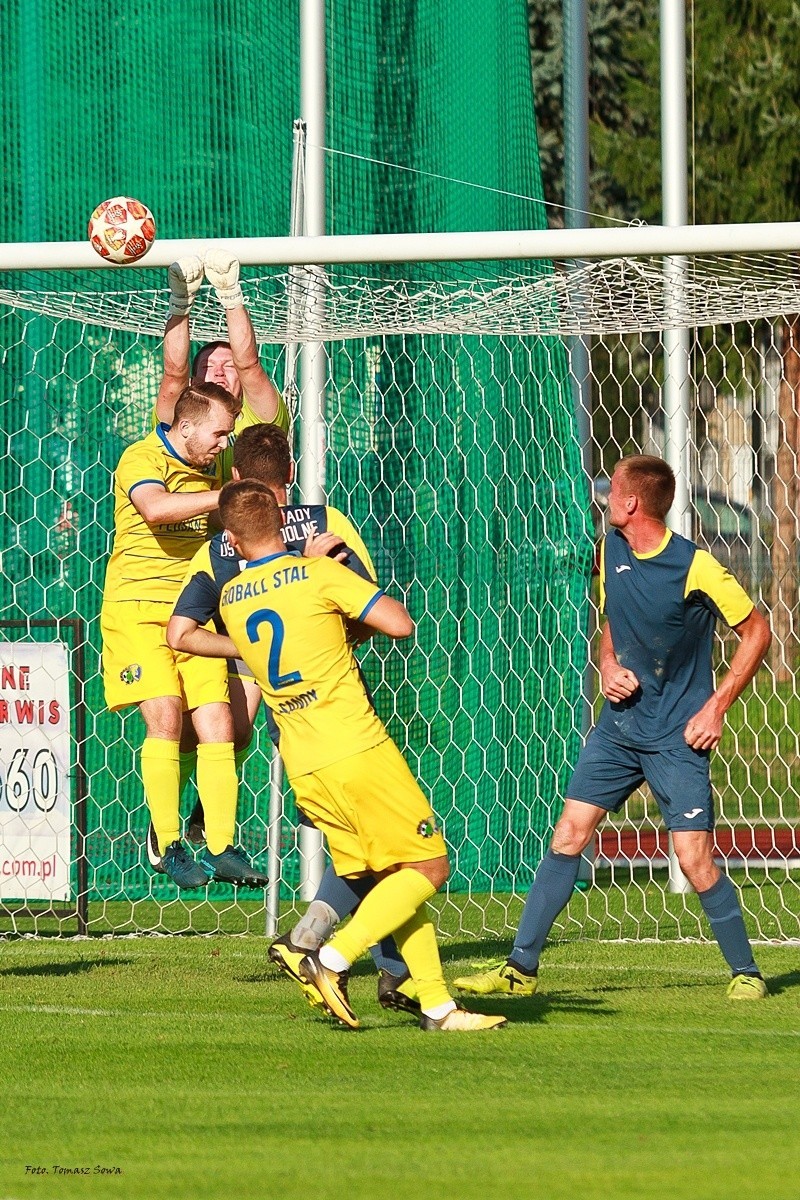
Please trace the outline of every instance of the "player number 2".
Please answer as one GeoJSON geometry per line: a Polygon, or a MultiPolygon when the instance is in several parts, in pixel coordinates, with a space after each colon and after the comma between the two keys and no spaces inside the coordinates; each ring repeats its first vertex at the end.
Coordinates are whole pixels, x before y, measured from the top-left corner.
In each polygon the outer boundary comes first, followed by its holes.
{"type": "Polygon", "coordinates": [[[301,672],[295,671],[280,675],[280,660],[284,638],[284,624],[278,613],[270,609],[260,609],[250,615],[246,623],[246,631],[249,641],[254,644],[261,640],[260,629],[262,625],[267,624],[271,627],[272,636],[267,665],[267,673],[270,686],[277,690],[302,681],[301,672]]]}

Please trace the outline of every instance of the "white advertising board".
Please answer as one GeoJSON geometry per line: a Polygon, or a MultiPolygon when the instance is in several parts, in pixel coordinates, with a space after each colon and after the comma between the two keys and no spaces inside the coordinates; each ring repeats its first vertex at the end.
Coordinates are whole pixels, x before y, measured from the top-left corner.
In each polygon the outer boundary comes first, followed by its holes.
{"type": "Polygon", "coordinates": [[[59,901],[70,900],[71,827],[72,821],[70,783],[72,756],[70,720],[69,667],[67,648],[61,643],[4,643],[0,643],[0,900],[59,901]]]}

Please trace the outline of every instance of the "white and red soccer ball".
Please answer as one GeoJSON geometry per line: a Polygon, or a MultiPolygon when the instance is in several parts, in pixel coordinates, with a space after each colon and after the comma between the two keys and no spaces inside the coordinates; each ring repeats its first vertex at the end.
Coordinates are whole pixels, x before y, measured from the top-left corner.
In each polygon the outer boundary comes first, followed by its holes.
{"type": "Polygon", "coordinates": [[[103,258],[120,265],[135,263],[145,255],[154,241],[156,229],[153,214],[146,205],[130,197],[121,196],[105,200],[95,208],[89,221],[88,234],[93,249],[103,258]]]}

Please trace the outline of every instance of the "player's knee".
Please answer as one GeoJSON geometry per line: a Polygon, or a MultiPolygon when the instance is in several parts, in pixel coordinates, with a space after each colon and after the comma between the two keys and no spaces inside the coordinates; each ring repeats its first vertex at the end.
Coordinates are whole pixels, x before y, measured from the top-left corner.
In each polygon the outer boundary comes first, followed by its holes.
{"type": "Polygon", "coordinates": [[[424,875],[437,890],[447,882],[450,872],[450,865],[449,860],[445,855],[439,858],[409,865],[424,875]]]}
{"type": "Polygon", "coordinates": [[[193,722],[199,742],[234,742],[234,725],[229,704],[221,702],[216,702],[199,706],[193,713],[193,722]]]}
{"type": "Polygon", "coordinates": [[[248,715],[247,711],[240,706],[235,708],[232,704],[231,709],[233,724],[233,733],[234,749],[236,753],[242,753],[248,751],[253,740],[253,724],[248,715]]]}
{"type": "Polygon", "coordinates": [[[713,860],[713,854],[711,846],[680,846],[676,844],[675,849],[678,862],[682,872],[697,891],[704,891],[713,886],[721,874],[713,860]]]}
{"type": "Polygon", "coordinates": [[[442,888],[449,878],[450,872],[450,864],[448,858],[444,857],[435,861],[433,865],[435,869],[430,881],[438,888],[442,888]]]}
{"type": "Polygon", "coordinates": [[[591,839],[594,830],[588,830],[572,819],[562,817],[556,825],[550,847],[553,852],[568,855],[577,855],[582,853],[591,839]]]}
{"type": "Polygon", "coordinates": [[[182,712],[179,700],[171,697],[166,697],[160,700],[148,700],[140,705],[140,711],[145,723],[147,737],[180,742],[182,731],[182,712]]]}
{"type": "Polygon", "coordinates": [[[184,754],[191,753],[196,751],[198,742],[193,726],[187,725],[184,721],[181,733],[180,742],[180,752],[184,754]]]}

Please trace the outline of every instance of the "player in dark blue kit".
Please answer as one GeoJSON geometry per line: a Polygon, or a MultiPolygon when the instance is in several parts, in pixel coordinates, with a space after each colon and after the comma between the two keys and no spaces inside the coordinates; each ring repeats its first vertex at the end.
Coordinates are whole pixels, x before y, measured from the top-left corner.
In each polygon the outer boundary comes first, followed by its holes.
{"type": "Polygon", "coordinates": [[[647,781],[670,831],[679,864],[695,890],[732,974],[727,997],[737,1000],[762,999],[768,992],[753,957],[736,891],[713,861],[713,811],[708,754],[720,741],[725,713],[752,680],[772,640],[768,624],[731,574],[708,553],[666,528],[665,519],[674,498],[675,477],[666,463],[652,456],[630,456],[616,466],[609,496],[610,532],[603,544],[601,559],[601,609],[608,617],[601,636],[600,666],[603,694],[607,701],[577,763],[551,844],[529,891],[512,952],[503,966],[455,981],[456,988],[475,994],[534,994],[540,953],[555,919],[568,902],[577,878],[580,856],[608,812],[617,812],[636,788],[647,781]],[[715,690],[712,668],[712,647],[717,619],[732,627],[740,640],[728,670],[715,690]]]}
{"type": "MultiPolygon", "coordinates": [[[[287,490],[293,472],[287,434],[274,425],[260,424],[244,429],[234,445],[233,478],[255,479],[269,486],[282,509],[282,536],[287,549],[316,556],[331,555],[367,582],[375,582],[376,573],[367,548],[347,517],[331,505],[287,505],[287,490]]],[[[296,970],[303,957],[327,940],[340,920],[351,913],[374,885],[372,877],[341,880],[329,865],[314,900],[290,933],[277,939],[270,948],[270,957],[277,967],[300,984],[310,1002],[316,1002],[316,990],[305,987],[296,970]]],[[[173,637],[214,622],[218,633],[226,631],[218,610],[223,587],[239,574],[243,566],[223,530],[206,543],[193,558],[169,626],[173,637]]],[[[378,997],[382,1007],[419,1013],[415,987],[392,938],[386,938],[372,953],[379,972],[378,997]]],[[[238,764],[250,744],[255,717],[262,700],[260,687],[242,660],[229,661],[229,686],[238,764]]],[[[189,840],[202,840],[203,809],[197,804],[189,822],[189,840]]],[[[267,707],[267,723],[272,740],[278,745],[278,729],[267,707]]],[[[363,640],[364,631],[355,625],[349,632],[355,641],[363,640]]]]}

